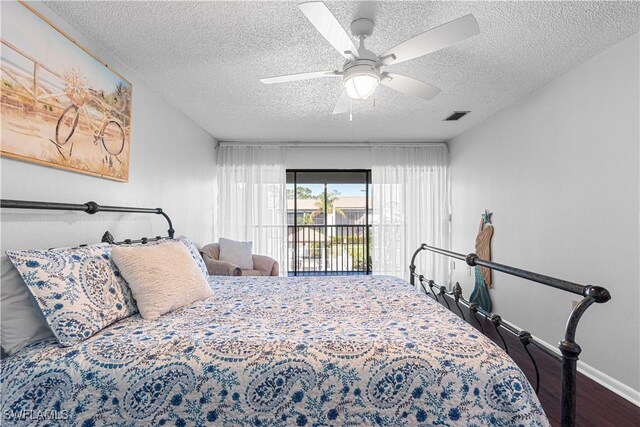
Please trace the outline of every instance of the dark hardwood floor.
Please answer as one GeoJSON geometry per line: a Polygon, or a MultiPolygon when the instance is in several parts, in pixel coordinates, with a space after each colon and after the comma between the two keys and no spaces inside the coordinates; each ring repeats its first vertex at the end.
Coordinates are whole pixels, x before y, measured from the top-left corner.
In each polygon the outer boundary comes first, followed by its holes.
{"type": "MultiPolygon", "coordinates": [[[[609,427],[640,427],[640,407],[623,398],[582,374],[578,372],[577,387],[577,426],[609,427]]],[[[540,401],[552,426],[560,426],[560,399],[561,391],[560,378],[561,363],[532,345],[528,346],[538,365],[540,373],[540,387],[538,395],[540,401]]],[[[517,338],[507,332],[501,331],[509,349],[509,354],[523,371],[531,383],[535,388],[535,371],[531,362],[522,345],[517,338]]],[[[486,334],[503,349],[504,347],[493,326],[489,321],[483,320],[483,326],[486,334]]],[[[471,314],[465,310],[465,316],[468,322],[471,314]]],[[[565,331],[560,330],[558,334],[558,342],[565,331]]],[[[477,323],[472,319],[469,323],[478,328],[477,323]]],[[[452,304],[453,312],[459,315],[456,307],[452,304]]]]}

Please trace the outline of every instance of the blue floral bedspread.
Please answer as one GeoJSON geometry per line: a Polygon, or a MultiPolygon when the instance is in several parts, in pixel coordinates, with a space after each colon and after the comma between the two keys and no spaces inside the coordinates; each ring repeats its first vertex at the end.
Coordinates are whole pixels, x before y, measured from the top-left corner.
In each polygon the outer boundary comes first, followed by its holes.
{"type": "Polygon", "coordinates": [[[216,296],[162,316],[154,321],[146,321],[136,315],[123,319],[83,342],[63,349],[50,339],[33,345],[4,360],[1,365],[2,425],[155,426],[160,425],[297,426],[354,425],[549,426],[539,402],[525,376],[503,351],[465,322],[398,278],[375,276],[312,278],[210,278],[216,296]]]}

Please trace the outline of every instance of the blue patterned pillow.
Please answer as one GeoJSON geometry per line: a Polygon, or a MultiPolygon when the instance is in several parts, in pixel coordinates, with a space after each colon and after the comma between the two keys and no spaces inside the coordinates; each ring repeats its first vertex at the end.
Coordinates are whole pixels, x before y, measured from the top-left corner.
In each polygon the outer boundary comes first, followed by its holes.
{"type": "Polygon", "coordinates": [[[176,240],[182,242],[187,248],[190,252],[192,257],[196,262],[196,263],[205,276],[205,278],[209,276],[207,267],[199,251],[196,247],[194,243],[190,241],[187,237],[183,236],[179,236],[176,240]]]}
{"type": "Polygon", "coordinates": [[[63,346],[68,346],[86,339],[118,320],[137,313],[137,308],[130,291],[110,257],[111,247],[106,245],[46,250],[6,251],[7,255],[18,270],[29,290],[34,297],[54,335],[63,346]]]}

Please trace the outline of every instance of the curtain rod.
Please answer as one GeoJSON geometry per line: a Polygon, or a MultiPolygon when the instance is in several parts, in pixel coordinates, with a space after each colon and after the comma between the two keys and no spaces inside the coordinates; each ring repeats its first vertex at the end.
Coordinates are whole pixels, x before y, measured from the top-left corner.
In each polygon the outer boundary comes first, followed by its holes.
{"type": "Polygon", "coordinates": [[[442,141],[425,141],[421,142],[417,141],[409,142],[332,142],[310,141],[219,141],[218,146],[240,146],[263,147],[298,147],[302,148],[311,147],[334,148],[374,147],[447,147],[447,143],[442,141]]]}

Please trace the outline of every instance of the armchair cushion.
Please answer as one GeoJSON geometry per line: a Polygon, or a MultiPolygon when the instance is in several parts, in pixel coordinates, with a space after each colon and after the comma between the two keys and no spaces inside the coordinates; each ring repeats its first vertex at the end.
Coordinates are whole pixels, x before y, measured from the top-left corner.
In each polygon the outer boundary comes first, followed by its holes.
{"type": "Polygon", "coordinates": [[[242,276],[242,270],[236,265],[228,262],[216,260],[208,257],[204,258],[205,264],[210,275],[227,276],[242,276]]]}
{"type": "Polygon", "coordinates": [[[262,271],[258,270],[250,269],[252,270],[241,270],[241,275],[244,276],[265,276],[262,271]]]}

